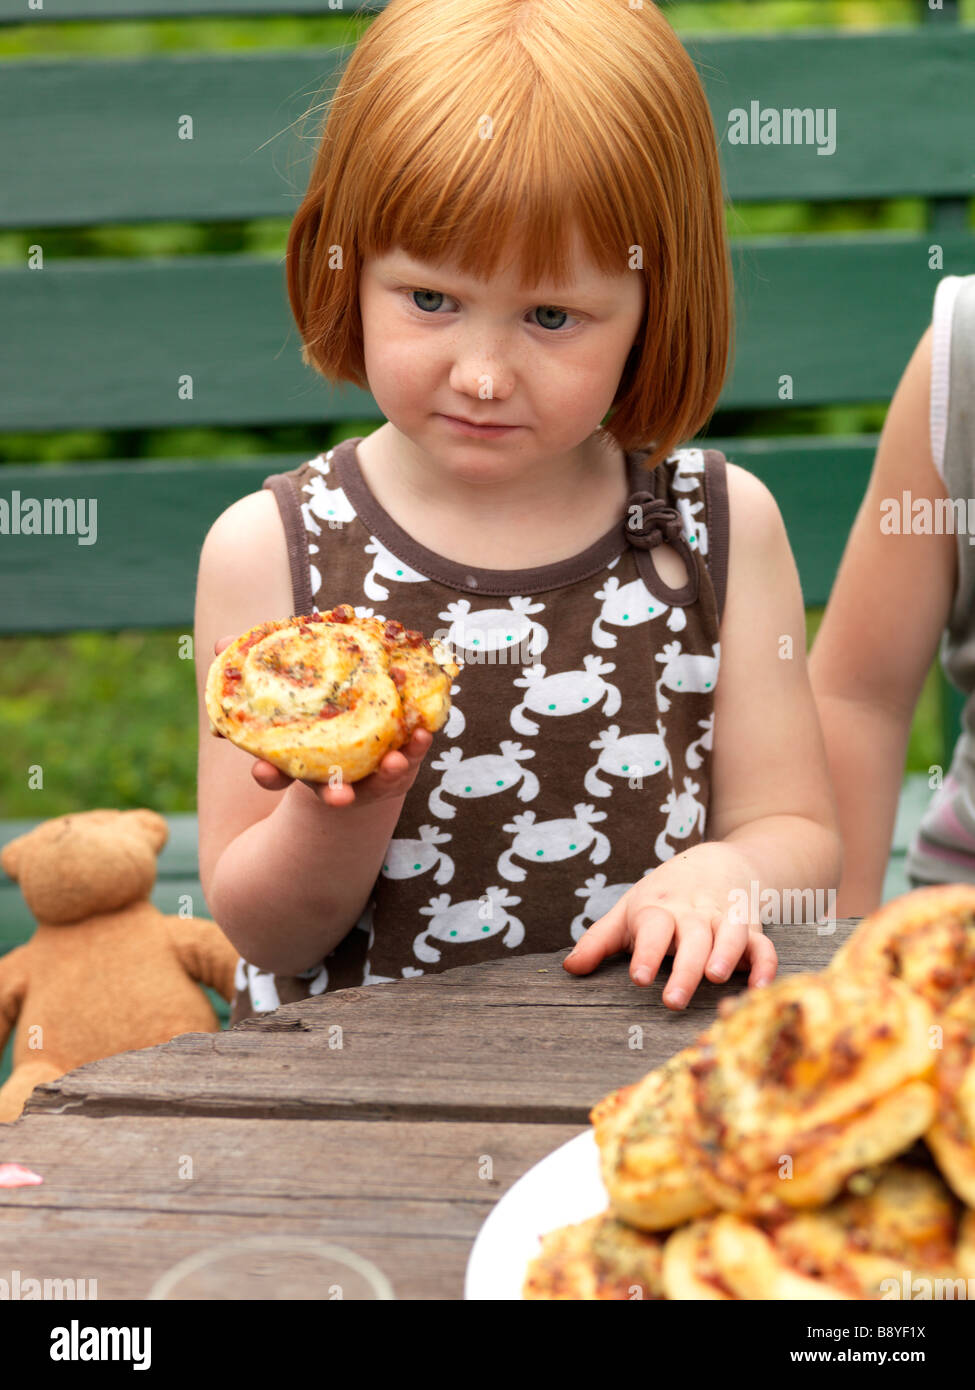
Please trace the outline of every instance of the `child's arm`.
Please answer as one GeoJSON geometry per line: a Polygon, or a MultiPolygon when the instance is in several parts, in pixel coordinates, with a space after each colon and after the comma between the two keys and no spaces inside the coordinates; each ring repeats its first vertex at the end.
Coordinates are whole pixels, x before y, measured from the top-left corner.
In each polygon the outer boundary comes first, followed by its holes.
{"type": "Polygon", "coordinates": [[[784,904],[786,892],[834,888],[840,876],[841,851],[823,741],[807,670],[804,607],[797,571],[778,506],[769,490],[754,476],[729,463],[729,564],[727,598],[720,631],[720,664],[716,689],[711,791],[707,830],[710,839],[668,860],[625,893],[609,913],[592,925],[567,960],[568,968],[584,974],[611,952],[631,950],[630,976],[639,984],[651,983],[670,945],[676,944],[673,969],[662,999],[669,1007],[682,1008],[706,971],[711,980],[725,979],[737,965],[751,962],[749,984],[768,983],[775,975],[775,951],[753,916],[737,919],[743,894],[761,903],[764,891],[774,889],[784,904]]]}
{"type": "Polygon", "coordinates": [[[844,844],[844,868],[837,899],[838,916],[865,916],[879,906],[892,838],[910,728],[918,696],[949,617],[956,581],[955,536],[880,533],[882,498],[943,498],[947,496],[932,459],[929,432],[931,360],[931,329],[927,329],[902,375],[886,418],[868,488],[854,524],[810,659],[810,672],[822,722],[844,844]]]}
{"type": "Polygon", "coordinates": [[[353,927],[368,901],[408,790],[433,736],[420,729],[406,748],[388,753],[376,773],[357,783],[354,801],[349,786],[333,789],[290,780],[268,763],[211,734],[203,693],[218,639],[234,637],[260,621],[292,615],[293,598],[285,534],[273,494],[263,490],[234,502],[213,524],[202,547],[197,584],[195,630],[199,733],[198,788],[200,877],[207,903],[219,926],[246,960],[273,973],[294,974],[322,960],[353,927]]]}

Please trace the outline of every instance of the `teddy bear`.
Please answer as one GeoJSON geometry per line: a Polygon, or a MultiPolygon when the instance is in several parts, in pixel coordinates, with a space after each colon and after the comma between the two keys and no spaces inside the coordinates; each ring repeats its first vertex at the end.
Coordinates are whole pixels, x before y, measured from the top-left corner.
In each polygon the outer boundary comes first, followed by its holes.
{"type": "Polygon", "coordinates": [[[0,1090],[0,1123],[18,1118],[33,1088],[85,1063],[126,1051],[152,1047],[185,1032],[219,1032],[219,1021],[201,985],[212,987],[231,1003],[239,955],[215,922],[191,917],[165,916],[148,900],[156,878],[156,858],[170,833],[163,817],[150,809],[98,809],[51,818],[7,843],[0,853],[1,868],[18,884],[38,925],[30,941],[0,957],[0,1053],[16,1024],[12,1074],[0,1090]]]}

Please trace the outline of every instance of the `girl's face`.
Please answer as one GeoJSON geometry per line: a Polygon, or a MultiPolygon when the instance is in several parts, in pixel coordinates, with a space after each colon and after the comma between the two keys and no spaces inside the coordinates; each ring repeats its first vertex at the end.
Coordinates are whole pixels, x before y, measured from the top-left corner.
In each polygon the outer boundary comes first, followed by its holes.
{"type": "Polygon", "coordinates": [[[485,480],[518,471],[534,460],[569,456],[595,431],[610,408],[642,320],[646,293],[641,270],[606,278],[585,256],[576,236],[572,281],[558,290],[541,285],[532,292],[519,291],[512,268],[486,282],[464,277],[450,267],[415,261],[396,249],[364,262],[360,285],[366,375],[372,394],[386,419],[428,456],[457,474],[485,480]],[[510,426],[505,432],[477,435],[457,429],[447,416],[481,424],[510,426]]]}

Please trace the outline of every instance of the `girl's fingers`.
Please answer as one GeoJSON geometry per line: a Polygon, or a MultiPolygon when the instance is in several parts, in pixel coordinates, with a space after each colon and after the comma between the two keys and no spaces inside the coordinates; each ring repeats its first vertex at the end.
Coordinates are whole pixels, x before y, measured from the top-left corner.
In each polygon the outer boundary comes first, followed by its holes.
{"type": "Polygon", "coordinates": [[[563,967],[573,973],[588,973],[603,959],[624,949],[628,941],[627,913],[624,894],[610,910],[588,928],[578,943],[563,961],[563,967]]]}
{"type": "Polygon", "coordinates": [[[231,642],[235,640],[233,636],[224,636],[217,639],[214,644],[214,654],[219,655],[231,642]]]}
{"type": "Polygon", "coordinates": [[[677,926],[678,946],[669,980],[663,991],[662,1001],[669,1008],[682,1010],[699,984],[712,947],[713,937],[710,913],[680,913],[677,926]]]}
{"type": "Polygon", "coordinates": [[[758,930],[754,930],[749,933],[746,955],[751,962],[751,968],[748,979],[748,987],[771,984],[776,975],[778,960],[774,944],[764,933],[758,930]]]}
{"type": "Polygon", "coordinates": [[[661,963],[673,940],[676,926],[674,913],[658,904],[647,904],[635,910],[631,915],[631,931],[633,942],[629,975],[637,985],[649,986],[655,978],[661,963]]]}
{"type": "Polygon", "coordinates": [[[294,780],[270,762],[262,759],[256,759],[251,768],[252,775],[262,788],[266,790],[279,790],[289,785],[294,780]]]}
{"type": "Polygon", "coordinates": [[[707,961],[706,972],[708,978],[714,982],[722,982],[728,979],[744,955],[748,946],[749,928],[746,922],[734,919],[731,915],[722,915],[717,925],[712,950],[707,961]]]}

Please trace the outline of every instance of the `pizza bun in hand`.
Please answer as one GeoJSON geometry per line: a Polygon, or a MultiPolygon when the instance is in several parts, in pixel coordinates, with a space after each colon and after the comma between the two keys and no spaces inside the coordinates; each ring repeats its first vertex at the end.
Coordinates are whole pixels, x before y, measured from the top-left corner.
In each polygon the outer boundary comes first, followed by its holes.
{"type": "Polygon", "coordinates": [[[264,759],[295,779],[325,783],[340,770],[343,782],[356,782],[373,773],[387,752],[405,746],[419,726],[436,733],[446,722],[450,708],[450,686],[460,669],[446,646],[392,620],[356,616],[350,605],[342,604],[328,612],[260,623],[235,639],[213,660],[206,679],[205,698],[212,729],[255,757],[264,759]]]}

